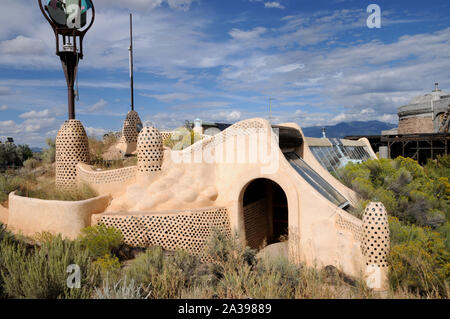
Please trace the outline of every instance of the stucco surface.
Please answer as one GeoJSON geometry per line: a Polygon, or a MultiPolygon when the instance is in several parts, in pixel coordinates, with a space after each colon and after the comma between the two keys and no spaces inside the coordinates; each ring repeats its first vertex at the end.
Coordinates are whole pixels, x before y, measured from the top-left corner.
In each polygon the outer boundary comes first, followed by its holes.
{"type": "Polygon", "coordinates": [[[8,222],[8,216],[9,214],[8,209],[7,209],[1,205],[0,206],[0,222],[4,224],[7,224],[8,222]]]}
{"type": "Polygon", "coordinates": [[[125,187],[125,192],[115,197],[107,210],[108,212],[127,211],[144,211],[167,210],[179,208],[197,208],[213,205],[218,195],[214,180],[214,169],[205,165],[179,165],[172,161],[166,151],[165,160],[162,167],[162,171],[153,173],[146,179],[125,187]]]}
{"type": "Polygon", "coordinates": [[[78,235],[81,229],[91,225],[91,215],[103,212],[110,202],[110,196],[102,196],[87,200],[74,202],[62,201],[52,201],[29,198],[18,196],[13,193],[9,194],[9,213],[8,228],[17,233],[27,236],[33,236],[37,233],[44,232],[50,232],[56,234],[61,234],[65,237],[75,239],[78,235]]]}
{"type": "Polygon", "coordinates": [[[122,192],[128,184],[135,182],[136,178],[137,168],[136,166],[132,166],[118,169],[110,170],[96,171],[89,165],[80,162],[77,166],[77,178],[79,184],[88,184],[101,195],[113,194],[118,192],[122,192]]]}

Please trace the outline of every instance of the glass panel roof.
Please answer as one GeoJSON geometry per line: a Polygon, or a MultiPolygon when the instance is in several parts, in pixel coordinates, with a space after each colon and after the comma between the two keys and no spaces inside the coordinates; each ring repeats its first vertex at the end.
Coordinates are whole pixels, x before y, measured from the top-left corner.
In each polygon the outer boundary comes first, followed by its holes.
{"type": "Polygon", "coordinates": [[[323,178],[317,173],[302,159],[295,153],[285,153],[284,155],[291,165],[297,172],[301,176],[315,189],[323,196],[333,203],[337,206],[344,209],[350,207],[350,205],[346,198],[342,195],[323,178]]]}
{"type": "Polygon", "coordinates": [[[366,161],[371,158],[368,152],[364,146],[344,146],[339,139],[329,139],[333,146],[310,146],[311,151],[320,164],[325,168],[331,173],[338,175],[338,169],[346,165],[350,162],[359,163],[366,161]]]}

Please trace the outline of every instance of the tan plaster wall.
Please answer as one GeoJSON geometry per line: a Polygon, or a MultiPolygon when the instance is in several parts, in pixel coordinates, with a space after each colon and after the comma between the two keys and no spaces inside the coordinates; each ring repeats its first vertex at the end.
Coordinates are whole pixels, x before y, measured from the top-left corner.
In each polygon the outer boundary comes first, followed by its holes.
{"type": "Polygon", "coordinates": [[[426,133],[434,133],[434,125],[431,116],[427,117],[417,117],[403,118],[399,119],[398,134],[403,134],[426,133]]]}
{"type": "Polygon", "coordinates": [[[80,230],[90,225],[91,221],[91,215],[103,212],[110,202],[110,196],[102,196],[87,200],[74,202],[62,201],[52,201],[29,198],[18,196],[13,193],[9,194],[9,212],[8,229],[26,236],[31,236],[41,232],[50,232],[56,234],[62,234],[63,237],[74,239],[78,236],[80,230]]]}
{"type": "Polygon", "coordinates": [[[112,170],[96,171],[89,165],[80,162],[77,166],[77,178],[79,184],[85,183],[91,186],[99,195],[109,195],[122,192],[126,186],[136,181],[137,166],[133,166],[112,170]]]}
{"type": "Polygon", "coordinates": [[[137,146],[137,142],[129,142],[119,141],[116,145],[115,147],[123,154],[135,154],[136,152],[137,146]]]}
{"type": "Polygon", "coordinates": [[[378,159],[378,158],[375,152],[374,152],[368,139],[364,137],[365,138],[361,138],[356,142],[358,142],[364,145],[362,146],[365,146],[366,151],[369,153],[372,159],[378,159]]]}
{"type": "Polygon", "coordinates": [[[9,213],[8,209],[7,209],[1,205],[0,206],[0,222],[6,225],[8,223],[8,219],[9,213]]]}
{"type": "Polygon", "coordinates": [[[129,211],[153,211],[177,209],[187,209],[205,207],[215,205],[215,199],[217,198],[218,192],[215,186],[214,173],[214,168],[212,165],[198,164],[183,164],[173,163],[169,154],[170,151],[165,151],[164,160],[161,172],[153,172],[145,178],[141,178],[134,183],[131,183],[122,188],[122,193],[118,194],[114,198],[107,210],[108,212],[129,211]]]}

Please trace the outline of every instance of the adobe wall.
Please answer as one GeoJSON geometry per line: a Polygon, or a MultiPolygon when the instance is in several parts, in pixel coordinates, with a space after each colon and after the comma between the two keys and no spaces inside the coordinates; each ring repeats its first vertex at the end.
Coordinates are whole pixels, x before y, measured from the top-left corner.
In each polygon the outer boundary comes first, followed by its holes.
{"type": "Polygon", "coordinates": [[[4,207],[0,204],[0,222],[4,224],[5,226],[8,222],[8,219],[9,213],[8,209],[4,207]]]}
{"type": "Polygon", "coordinates": [[[54,201],[29,198],[18,196],[13,192],[9,196],[9,208],[8,229],[16,233],[31,237],[40,232],[50,232],[56,234],[60,234],[70,239],[75,239],[83,228],[90,226],[91,222],[91,215],[103,212],[110,203],[110,196],[102,196],[82,201],[77,201],[73,202],[67,201],[54,201]]]}
{"type": "Polygon", "coordinates": [[[427,133],[434,133],[434,124],[431,117],[421,117],[417,116],[419,117],[399,118],[398,134],[406,134],[427,133]]]}
{"type": "Polygon", "coordinates": [[[84,183],[90,185],[98,194],[103,195],[113,194],[119,192],[123,192],[123,190],[128,184],[133,183],[136,179],[137,167],[133,166],[112,170],[96,171],[89,165],[80,162],[77,166],[77,178],[79,185],[84,183]]]}

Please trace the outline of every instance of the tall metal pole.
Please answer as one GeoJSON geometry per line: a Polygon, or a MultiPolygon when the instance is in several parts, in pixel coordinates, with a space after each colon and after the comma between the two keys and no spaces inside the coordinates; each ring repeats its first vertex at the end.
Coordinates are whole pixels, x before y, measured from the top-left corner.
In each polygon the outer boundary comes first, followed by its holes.
{"type": "Polygon", "coordinates": [[[270,124],[272,121],[272,117],[271,104],[273,100],[276,100],[273,98],[269,98],[269,120],[270,124]]]}
{"type": "Polygon", "coordinates": [[[132,21],[132,15],[130,12],[130,38],[129,57],[130,76],[131,92],[131,110],[134,111],[134,79],[133,52],[133,40],[132,21]]]}

